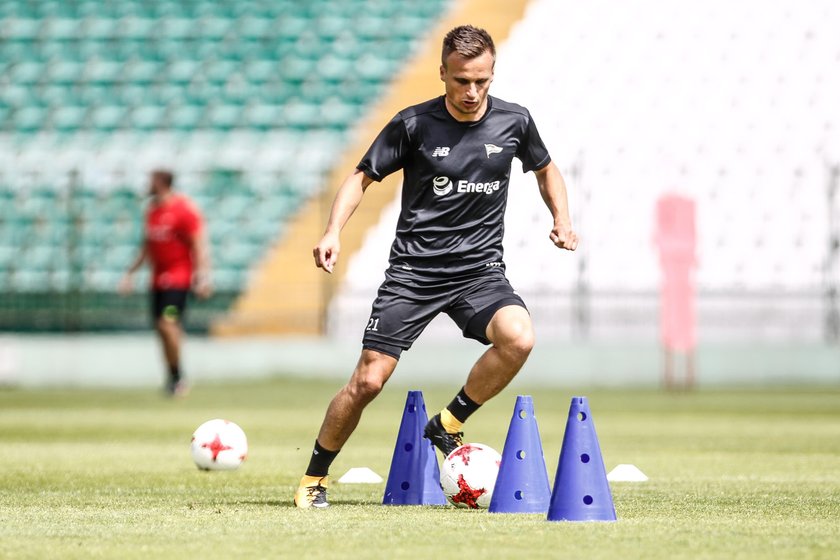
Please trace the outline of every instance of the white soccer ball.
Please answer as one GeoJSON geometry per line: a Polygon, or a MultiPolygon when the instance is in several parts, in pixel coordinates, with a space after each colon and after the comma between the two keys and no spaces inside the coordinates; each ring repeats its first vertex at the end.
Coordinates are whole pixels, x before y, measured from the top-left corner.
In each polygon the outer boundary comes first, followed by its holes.
{"type": "Polygon", "coordinates": [[[441,484],[443,491],[450,503],[458,507],[477,509],[488,509],[491,500],[501,461],[501,455],[489,446],[478,443],[470,443],[457,448],[444,459],[441,469],[441,484]]]}
{"type": "Polygon", "coordinates": [[[191,446],[191,453],[194,461],[198,468],[204,470],[236,470],[247,457],[248,447],[246,435],[242,429],[236,424],[227,420],[219,419],[214,419],[203,423],[197,428],[192,437],[191,446]]]}

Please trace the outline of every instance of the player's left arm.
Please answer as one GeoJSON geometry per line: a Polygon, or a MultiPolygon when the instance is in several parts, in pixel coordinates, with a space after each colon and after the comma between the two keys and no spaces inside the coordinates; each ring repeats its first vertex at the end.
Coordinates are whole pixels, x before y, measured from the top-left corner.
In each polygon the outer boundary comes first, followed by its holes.
{"type": "Polygon", "coordinates": [[[541,195],[553,218],[553,226],[549,236],[550,240],[559,248],[574,251],[578,246],[578,237],[572,227],[569,210],[567,191],[564,179],[554,162],[550,163],[535,172],[541,195]]]}
{"type": "Polygon", "coordinates": [[[212,295],[211,262],[210,248],[205,229],[202,225],[191,238],[191,251],[194,256],[196,267],[193,283],[195,294],[202,298],[206,298],[212,295]]]}
{"type": "Polygon", "coordinates": [[[196,295],[201,298],[206,298],[212,296],[211,265],[211,259],[209,243],[204,222],[200,213],[193,205],[189,203],[188,212],[185,216],[184,228],[186,229],[188,242],[195,266],[195,271],[193,275],[193,288],[196,295]]]}

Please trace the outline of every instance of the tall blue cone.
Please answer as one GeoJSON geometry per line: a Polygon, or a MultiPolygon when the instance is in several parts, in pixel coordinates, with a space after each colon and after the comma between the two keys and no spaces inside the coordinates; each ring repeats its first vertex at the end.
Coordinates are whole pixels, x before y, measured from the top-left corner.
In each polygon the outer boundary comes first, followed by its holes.
{"type": "Polygon", "coordinates": [[[407,397],[393,455],[383,500],[384,505],[445,505],[447,502],[440,485],[440,473],[434,449],[430,441],[423,438],[423,430],[428,420],[422,391],[409,391],[407,397]]]}
{"type": "Polygon", "coordinates": [[[551,521],[613,521],[617,519],[595,428],[586,397],[573,397],[570,408],[547,518],[551,521]]]}
{"type": "Polygon", "coordinates": [[[502,455],[502,460],[498,476],[489,508],[490,513],[547,513],[551,494],[542,446],[534,410],[533,397],[521,395],[517,397],[502,455]]]}

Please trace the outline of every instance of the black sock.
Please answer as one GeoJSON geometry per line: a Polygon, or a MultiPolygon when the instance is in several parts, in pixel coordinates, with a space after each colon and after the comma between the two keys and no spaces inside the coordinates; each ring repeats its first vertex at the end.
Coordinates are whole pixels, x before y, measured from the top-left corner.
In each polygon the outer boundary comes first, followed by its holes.
{"type": "Polygon", "coordinates": [[[170,365],[169,370],[170,380],[174,383],[178,383],[181,379],[180,365],[173,365],[175,366],[170,365]]]}
{"type": "Polygon", "coordinates": [[[310,462],[305,474],[307,476],[320,477],[324,477],[328,475],[329,467],[340,451],[331,451],[323,448],[316,439],[310,462]]]}
{"type": "Polygon", "coordinates": [[[465,422],[481,405],[475,402],[469,397],[467,395],[463,387],[458,394],[446,408],[459,422],[465,422]]]}

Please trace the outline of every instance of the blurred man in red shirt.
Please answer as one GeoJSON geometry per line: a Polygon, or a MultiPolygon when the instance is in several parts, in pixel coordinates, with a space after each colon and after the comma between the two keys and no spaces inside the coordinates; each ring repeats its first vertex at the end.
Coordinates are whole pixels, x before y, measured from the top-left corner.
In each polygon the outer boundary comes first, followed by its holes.
{"type": "Polygon", "coordinates": [[[182,377],[180,365],[180,343],[182,335],[182,324],[190,288],[201,298],[209,297],[212,291],[209,274],[210,258],[201,214],[192,202],[185,196],[173,192],[173,173],[159,169],[151,174],[149,192],[152,199],[146,215],[144,238],[138,255],[120,282],[120,291],[125,294],[131,292],[133,285],[133,275],[148,258],[152,268],[151,297],[151,309],[156,329],[161,341],[169,375],[165,390],[172,396],[185,396],[188,388],[182,377]]]}

